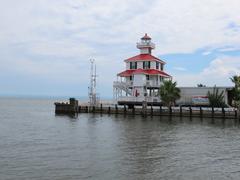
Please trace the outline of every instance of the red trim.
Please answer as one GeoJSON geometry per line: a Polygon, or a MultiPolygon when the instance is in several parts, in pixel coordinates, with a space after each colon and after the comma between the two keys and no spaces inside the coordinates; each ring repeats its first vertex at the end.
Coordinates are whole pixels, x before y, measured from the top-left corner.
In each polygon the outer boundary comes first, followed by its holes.
{"type": "Polygon", "coordinates": [[[151,37],[147,35],[147,33],[145,33],[145,35],[141,38],[142,40],[146,39],[147,40],[151,40],[151,37]]]}
{"type": "Polygon", "coordinates": [[[135,74],[139,74],[154,75],[159,75],[165,77],[171,77],[170,75],[162,71],[161,71],[154,69],[136,69],[132,70],[127,70],[122,72],[118,74],[118,76],[125,77],[131,76],[131,75],[135,74]]]}
{"type": "Polygon", "coordinates": [[[140,54],[135,56],[134,56],[125,60],[125,62],[132,61],[157,61],[163,64],[165,64],[165,62],[160,59],[156,57],[151,55],[152,54],[140,54]]]}

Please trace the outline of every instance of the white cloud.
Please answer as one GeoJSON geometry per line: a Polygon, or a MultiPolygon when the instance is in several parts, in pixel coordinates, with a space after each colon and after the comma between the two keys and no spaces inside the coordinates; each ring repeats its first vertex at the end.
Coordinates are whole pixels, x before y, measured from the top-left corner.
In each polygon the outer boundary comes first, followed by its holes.
{"type": "Polygon", "coordinates": [[[199,73],[186,72],[181,74],[175,73],[173,76],[180,86],[195,86],[200,83],[204,84],[208,86],[215,86],[213,85],[222,86],[232,86],[230,79],[233,75],[240,75],[240,57],[223,56],[216,59],[212,60],[208,67],[204,69],[199,73]]]}
{"type": "MultiPolygon", "coordinates": [[[[153,53],[158,54],[185,53],[191,53],[199,49],[208,48],[211,52],[215,49],[223,49],[227,47],[234,49],[239,49],[240,45],[240,35],[239,31],[240,17],[240,0],[203,0],[199,1],[185,0],[180,1],[176,0],[146,1],[132,0],[113,0],[109,1],[99,0],[94,0],[90,1],[84,0],[79,1],[71,0],[26,0],[22,1],[18,0],[10,0],[6,1],[0,0],[0,60],[2,73],[16,73],[42,77],[50,77],[54,80],[61,78],[74,81],[77,79],[83,83],[88,84],[89,65],[87,61],[91,58],[96,58],[98,65],[98,69],[100,76],[100,82],[107,83],[111,88],[116,73],[124,69],[123,59],[138,52],[134,46],[135,42],[147,31],[152,38],[157,48],[153,53]]],[[[229,64],[228,70],[220,68],[220,62],[214,62],[198,76],[194,74],[190,77],[182,74],[188,72],[181,68],[177,67],[181,74],[176,76],[183,79],[178,82],[189,83],[200,81],[206,82],[202,77],[207,77],[210,72],[215,72],[217,68],[226,77],[230,71],[235,73],[236,69],[236,65],[229,64]],[[189,82],[184,80],[190,78],[189,82]]]]}
{"type": "MultiPolygon", "coordinates": [[[[37,0],[33,1],[27,0],[23,1],[11,0],[1,2],[0,14],[1,29],[2,44],[4,39],[10,42],[45,39],[56,40],[53,38],[67,38],[88,41],[95,43],[133,43],[145,32],[149,32],[153,37],[158,46],[157,53],[188,53],[207,46],[220,47],[228,45],[239,46],[240,33],[236,32],[236,28],[231,28],[230,24],[240,24],[239,16],[240,4],[239,0],[204,0],[200,1],[184,0],[183,1],[169,0],[154,1],[150,3],[147,1],[127,0],[117,1],[119,0],[105,1],[101,0],[95,1],[57,1],[37,0]],[[68,37],[65,33],[69,33],[68,37]]],[[[76,41],[73,45],[78,46],[76,41]]],[[[88,47],[92,44],[86,44],[88,47]]]]}
{"type": "Polygon", "coordinates": [[[211,51],[206,51],[201,54],[205,56],[206,56],[212,53],[211,51]]]}

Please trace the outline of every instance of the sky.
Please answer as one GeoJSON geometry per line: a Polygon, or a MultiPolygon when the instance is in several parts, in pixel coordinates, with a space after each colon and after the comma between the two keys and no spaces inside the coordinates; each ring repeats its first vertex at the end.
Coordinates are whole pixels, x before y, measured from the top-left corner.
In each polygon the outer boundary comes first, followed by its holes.
{"type": "Polygon", "coordinates": [[[0,0],[0,96],[87,96],[90,73],[90,59],[95,59],[97,67],[97,89],[101,97],[112,97],[112,86],[117,74],[125,69],[124,59],[140,54],[135,45],[145,33],[152,37],[152,41],[156,44],[156,49],[151,53],[166,62],[165,71],[172,76],[179,86],[195,86],[200,83],[209,86],[232,86],[230,79],[231,75],[240,75],[240,0],[154,0],[150,1],[145,0],[29,0],[0,0]]]}

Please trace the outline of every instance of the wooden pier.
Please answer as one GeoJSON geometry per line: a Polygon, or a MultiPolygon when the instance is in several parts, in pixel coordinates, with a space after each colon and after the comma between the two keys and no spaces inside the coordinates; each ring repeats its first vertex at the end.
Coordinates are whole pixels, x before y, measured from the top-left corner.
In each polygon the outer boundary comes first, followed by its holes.
{"type": "Polygon", "coordinates": [[[91,113],[108,114],[112,114],[135,115],[140,115],[145,117],[150,116],[166,116],[189,117],[212,118],[235,119],[240,119],[240,113],[234,108],[229,108],[221,107],[223,108],[205,107],[186,107],[180,106],[176,107],[154,106],[147,106],[144,102],[142,106],[133,106],[129,107],[125,105],[107,105],[101,104],[98,106],[78,105],[78,101],[71,97],[69,103],[55,103],[55,114],[61,114],[84,113],[91,113]]]}

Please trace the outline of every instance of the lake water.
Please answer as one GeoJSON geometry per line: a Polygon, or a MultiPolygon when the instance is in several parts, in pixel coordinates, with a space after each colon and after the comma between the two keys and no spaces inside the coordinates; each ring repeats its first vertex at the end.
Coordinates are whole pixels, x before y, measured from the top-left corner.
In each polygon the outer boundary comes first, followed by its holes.
{"type": "Polygon", "coordinates": [[[27,180],[42,180],[46,179],[55,180],[87,179],[106,180],[121,179],[119,180],[164,179],[240,179],[240,132],[239,123],[232,120],[227,120],[224,122],[220,119],[200,119],[157,117],[150,118],[143,118],[140,116],[105,115],[81,114],[76,118],[72,118],[67,116],[55,116],[53,104],[54,100],[32,99],[1,99],[0,100],[0,180],[27,180]]]}

